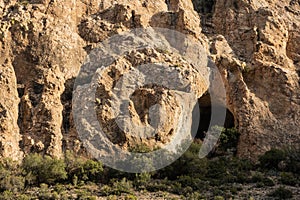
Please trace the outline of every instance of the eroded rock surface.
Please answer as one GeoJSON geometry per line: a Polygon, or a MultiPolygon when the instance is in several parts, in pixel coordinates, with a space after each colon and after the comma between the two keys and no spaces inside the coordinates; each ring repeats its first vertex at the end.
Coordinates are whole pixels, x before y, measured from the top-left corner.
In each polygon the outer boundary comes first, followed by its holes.
{"type": "MultiPolygon", "coordinates": [[[[59,157],[68,149],[80,153],[84,153],[72,116],[72,94],[74,81],[88,54],[101,42],[114,35],[136,28],[156,27],[173,29],[197,39],[211,55],[222,75],[226,87],[227,107],[234,114],[235,124],[241,133],[237,154],[243,157],[254,158],[273,147],[281,147],[299,144],[300,102],[299,82],[300,70],[300,27],[299,14],[300,2],[296,0],[273,1],[259,0],[248,1],[244,0],[216,0],[210,5],[184,0],[133,1],[129,0],[108,1],[100,0],[62,1],[52,0],[20,1],[0,1],[0,112],[1,156],[17,159],[22,158],[22,153],[37,152],[59,157]],[[199,16],[194,9],[200,12],[199,16]]],[[[99,121],[106,127],[108,132],[116,134],[110,136],[112,141],[126,148],[137,141],[142,142],[137,138],[128,138],[124,132],[116,130],[111,122],[115,117],[109,112],[112,86],[126,71],[140,63],[146,62],[167,62],[170,67],[178,66],[179,72],[188,77],[193,90],[199,99],[207,88],[203,81],[199,81],[193,67],[185,64],[184,60],[176,59],[167,52],[160,52],[152,48],[152,54],[138,51],[120,58],[106,69],[104,79],[100,81],[97,96],[102,106],[97,106],[99,121]]],[[[154,123],[149,121],[149,109],[157,103],[165,106],[166,116],[156,113],[159,118],[167,117],[170,122],[160,125],[161,129],[155,139],[144,142],[153,147],[160,146],[169,141],[168,134],[180,123],[175,120],[176,113],[181,111],[173,97],[172,92],[154,85],[149,85],[136,91],[131,98],[130,109],[133,121],[145,125],[154,123]],[[148,103],[146,96],[153,100],[148,103]]]]}
{"type": "Polygon", "coordinates": [[[220,34],[224,36],[219,42],[218,39],[212,38],[214,45],[217,50],[215,60],[219,68],[223,73],[227,88],[228,107],[233,112],[241,134],[238,150],[240,156],[254,158],[273,147],[283,147],[289,145],[299,145],[299,113],[300,109],[299,105],[300,101],[299,86],[299,61],[297,60],[299,55],[299,37],[299,17],[297,13],[292,11],[294,7],[299,5],[299,1],[287,1],[272,3],[268,1],[253,1],[249,4],[248,1],[225,1],[221,0],[216,2],[214,9],[213,21],[215,34],[220,34]]]}

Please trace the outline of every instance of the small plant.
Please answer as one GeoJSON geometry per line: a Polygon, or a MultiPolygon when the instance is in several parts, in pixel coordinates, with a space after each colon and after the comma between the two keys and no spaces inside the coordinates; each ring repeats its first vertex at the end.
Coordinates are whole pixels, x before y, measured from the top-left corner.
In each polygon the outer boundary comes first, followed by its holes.
{"type": "Polygon", "coordinates": [[[233,151],[235,154],[240,134],[236,128],[226,128],[219,126],[213,126],[210,131],[210,133],[216,137],[217,137],[220,132],[222,133],[219,136],[219,141],[218,141],[216,150],[223,151],[233,151]]]}
{"type": "Polygon", "coordinates": [[[20,194],[22,195],[19,195],[15,198],[18,200],[30,200],[31,198],[25,194],[20,194]]]}
{"type": "Polygon", "coordinates": [[[66,169],[68,173],[69,179],[75,186],[81,183],[89,181],[94,182],[99,182],[103,177],[103,171],[104,171],[102,163],[100,161],[96,161],[82,158],[78,156],[76,156],[71,152],[67,152],[65,157],[66,169]]]}
{"type": "Polygon", "coordinates": [[[282,172],[280,175],[280,182],[283,184],[287,185],[296,186],[298,182],[297,178],[291,173],[286,172],[282,172]]]}
{"type": "Polygon", "coordinates": [[[286,170],[290,172],[297,173],[295,174],[300,174],[300,147],[292,147],[285,150],[285,151],[287,155],[287,159],[288,158],[286,162],[287,163],[286,170]]]}
{"type": "Polygon", "coordinates": [[[42,157],[41,155],[37,154],[31,154],[27,156],[26,156],[23,162],[23,167],[26,173],[27,181],[36,184],[43,183],[52,184],[58,182],[67,178],[67,173],[65,169],[65,163],[61,160],[49,157],[49,156],[42,157]]]}
{"type": "Polygon", "coordinates": [[[215,195],[214,200],[224,200],[224,197],[220,196],[216,196],[215,195]]]}
{"type": "Polygon", "coordinates": [[[274,186],[275,185],[274,181],[270,178],[266,177],[268,178],[264,178],[262,182],[265,186],[274,186]]]}
{"type": "Polygon", "coordinates": [[[113,179],[111,180],[112,184],[112,189],[111,193],[117,195],[121,195],[123,193],[131,194],[132,192],[132,190],[133,186],[131,181],[129,181],[125,178],[124,177],[121,181],[117,181],[113,179]]]}
{"type": "Polygon", "coordinates": [[[223,130],[220,136],[220,143],[222,149],[226,150],[232,148],[236,148],[238,143],[239,135],[240,135],[236,128],[229,128],[227,129],[223,129],[223,130]]]}
{"type": "Polygon", "coordinates": [[[262,182],[264,178],[264,175],[260,172],[255,172],[252,176],[251,180],[253,183],[262,182]]]}
{"type": "Polygon", "coordinates": [[[200,193],[198,192],[195,192],[188,194],[186,199],[189,200],[202,199],[202,197],[200,193]]]}
{"type": "Polygon", "coordinates": [[[281,161],[285,160],[286,156],[285,152],[281,150],[277,149],[271,149],[271,150],[266,152],[264,155],[259,158],[260,163],[263,168],[270,169],[278,169],[278,165],[281,161]]]}
{"type": "Polygon", "coordinates": [[[129,151],[135,153],[146,153],[151,152],[151,150],[147,145],[143,144],[140,144],[136,145],[130,148],[129,151]]]}
{"type": "Polygon", "coordinates": [[[16,192],[20,191],[24,189],[25,181],[24,177],[22,175],[22,171],[19,166],[20,165],[16,163],[10,159],[2,159],[0,163],[0,191],[4,191],[6,190],[14,192],[16,192]]]}
{"type": "Polygon", "coordinates": [[[281,199],[288,199],[293,197],[293,194],[290,190],[283,187],[279,187],[279,188],[272,192],[267,196],[269,196],[281,199]]]}
{"type": "Polygon", "coordinates": [[[134,195],[130,194],[126,196],[125,195],[125,200],[137,200],[138,198],[134,195]]]}
{"type": "Polygon", "coordinates": [[[136,174],[136,175],[135,179],[133,183],[136,188],[139,189],[144,189],[147,184],[148,184],[151,179],[151,174],[149,173],[143,172],[145,173],[136,174]]]}
{"type": "Polygon", "coordinates": [[[0,196],[0,200],[14,200],[14,198],[15,200],[14,195],[12,191],[10,191],[7,190],[3,192],[0,196]]]}

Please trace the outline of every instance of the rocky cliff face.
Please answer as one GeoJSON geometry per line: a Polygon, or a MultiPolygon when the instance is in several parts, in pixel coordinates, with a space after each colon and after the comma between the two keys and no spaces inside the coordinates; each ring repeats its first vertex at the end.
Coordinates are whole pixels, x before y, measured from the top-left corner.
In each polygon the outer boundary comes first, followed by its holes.
{"type": "MultiPolygon", "coordinates": [[[[7,1],[0,1],[0,125],[0,156],[20,159],[24,153],[38,152],[60,157],[67,148],[79,153],[85,153],[75,128],[72,113],[72,95],[74,81],[87,56],[97,44],[114,35],[135,28],[157,27],[173,29],[200,41],[221,72],[226,89],[227,107],[234,116],[235,124],[241,134],[237,153],[243,157],[254,158],[272,147],[280,147],[299,144],[300,124],[300,92],[299,88],[300,70],[300,1],[294,0],[277,1],[257,0],[250,1],[242,0],[220,0],[204,2],[200,0],[135,1],[123,0],[116,1],[98,0],[69,0],[63,1],[53,0],[7,1]]],[[[123,58],[108,69],[106,78],[100,81],[103,87],[98,90],[98,99],[105,102],[98,110],[98,120],[107,127],[108,132],[117,135],[111,135],[111,140],[126,147],[137,141],[137,138],[130,138],[110,125],[112,117],[109,111],[110,91],[114,80],[126,73],[124,62],[133,67],[138,62],[167,60],[172,65],[182,66],[181,71],[189,77],[197,77],[194,67],[178,63],[178,59],[170,58],[167,52],[134,52],[131,57],[123,58]]],[[[172,93],[159,87],[151,86],[137,90],[131,100],[132,117],[137,123],[148,124],[146,110],[154,103],[166,104],[169,123],[160,125],[159,139],[143,141],[149,145],[167,143],[169,139],[168,133],[180,123],[173,118],[180,109],[172,97],[172,93]],[[145,101],[146,96],[156,102],[145,101]]],[[[190,78],[190,82],[199,99],[207,89],[207,85],[195,78],[190,78]]]]}

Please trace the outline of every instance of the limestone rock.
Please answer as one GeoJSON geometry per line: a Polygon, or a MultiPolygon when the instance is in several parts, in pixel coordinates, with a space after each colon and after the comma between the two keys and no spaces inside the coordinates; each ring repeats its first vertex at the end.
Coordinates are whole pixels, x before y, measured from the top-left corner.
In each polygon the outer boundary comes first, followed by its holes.
{"type": "MultiPolygon", "coordinates": [[[[69,149],[81,154],[86,154],[78,136],[72,113],[72,95],[74,81],[85,62],[86,56],[96,48],[98,44],[115,35],[136,28],[159,27],[178,31],[200,42],[206,51],[211,51],[211,56],[221,73],[226,87],[227,107],[234,116],[235,125],[241,133],[238,149],[238,155],[255,159],[261,154],[273,147],[283,147],[287,144],[299,145],[300,101],[299,87],[300,79],[300,40],[299,1],[291,0],[278,1],[256,0],[216,0],[207,8],[201,8],[201,4],[187,0],[146,0],[142,1],[122,0],[103,0],[79,1],[67,0],[63,2],[46,0],[22,1],[0,1],[0,112],[1,156],[21,159],[23,153],[38,152],[60,158],[64,151],[69,149]]],[[[149,146],[161,146],[169,141],[168,134],[172,135],[172,131],[179,122],[175,120],[177,114],[182,112],[172,91],[152,85],[139,88],[131,98],[128,105],[133,122],[142,125],[158,127],[157,138],[142,141],[137,137],[128,137],[131,129],[128,119],[122,121],[129,131],[118,131],[112,121],[115,117],[110,111],[113,97],[112,89],[123,75],[140,64],[155,62],[166,62],[172,67],[177,66],[177,70],[190,84],[189,89],[195,93],[198,99],[207,89],[206,82],[200,78],[200,74],[195,67],[186,63],[180,56],[176,58],[168,53],[151,47],[148,52],[137,51],[120,57],[112,64],[109,59],[103,61],[109,66],[100,84],[96,98],[99,121],[105,126],[108,132],[116,132],[119,136],[111,135],[111,140],[126,149],[136,142],[144,142],[149,146]],[[148,119],[155,114],[158,119],[168,117],[169,123],[163,124],[148,119]],[[168,115],[163,116],[155,104],[160,104],[168,115]],[[147,100],[148,95],[153,101],[147,100]]],[[[182,41],[177,44],[173,40],[173,46],[180,46],[182,41]]],[[[126,49],[126,45],[120,45],[119,49],[126,49]]]]}
{"type": "Polygon", "coordinates": [[[218,40],[214,39],[215,54],[216,62],[219,68],[223,73],[227,89],[228,106],[234,115],[237,124],[241,133],[240,141],[238,147],[238,155],[249,158],[256,159],[261,154],[273,147],[279,148],[288,145],[299,145],[299,113],[300,109],[299,104],[300,100],[299,91],[299,71],[298,58],[299,52],[297,47],[299,39],[299,29],[295,29],[299,24],[299,18],[294,12],[286,12],[286,8],[290,6],[288,1],[277,2],[261,1],[253,1],[250,3],[246,1],[228,1],[221,0],[216,1],[213,19],[215,27],[215,32],[224,36],[222,46],[218,40]],[[224,47],[229,45],[232,50],[232,54],[229,50],[224,50],[224,47]]]}

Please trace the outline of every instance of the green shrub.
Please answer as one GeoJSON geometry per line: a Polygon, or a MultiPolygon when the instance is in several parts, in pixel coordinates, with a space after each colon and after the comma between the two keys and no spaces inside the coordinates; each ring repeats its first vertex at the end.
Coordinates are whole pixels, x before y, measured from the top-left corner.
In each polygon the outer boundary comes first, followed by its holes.
{"type": "Polygon", "coordinates": [[[200,188],[204,186],[200,183],[204,182],[200,179],[199,178],[195,178],[188,176],[184,175],[186,176],[180,176],[177,181],[180,183],[181,183],[182,187],[190,187],[194,190],[197,190],[202,189],[200,188]]]}
{"type": "Polygon", "coordinates": [[[287,156],[287,160],[286,163],[287,165],[285,170],[291,172],[298,174],[300,174],[300,147],[293,147],[291,148],[287,148],[285,152],[286,152],[287,156]]]}
{"type": "Polygon", "coordinates": [[[236,149],[238,142],[240,134],[237,130],[236,128],[226,128],[228,129],[223,129],[220,136],[220,148],[224,150],[230,149],[232,148],[236,149]]]}
{"type": "Polygon", "coordinates": [[[124,178],[120,181],[119,181],[112,179],[111,181],[112,185],[112,189],[111,194],[120,195],[123,193],[131,194],[132,193],[133,187],[132,182],[127,180],[128,179],[124,178]]]}
{"type": "Polygon", "coordinates": [[[201,147],[201,143],[193,142],[188,149],[182,156],[169,166],[163,169],[159,170],[160,178],[164,178],[166,177],[171,180],[175,180],[179,176],[187,175],[196,178],[202,178],[206,175],[208,166],[208,161],[206,158],[200,159],[199,156],[199,151],[201,147]]]}
{"type": "Polygon", "coordinates": [[[151,174],[149,173],[143,172],[145,173],[136,174],[136,176],[134,180],[133,185],[136,187],[134,188],[141,189],[145,189],[146,185],[148,184],[151,179],[151,174]]]}
{"type": "Polygon", "coordinates": [[[84,178],[82,179],[87,179],[87,180],[95,182],[99,182],[101,179],[103,173],[103,169],[102,164],[100,161],[87,160],[83,165],[81,169],[81,174],[84,178]]]}
{"type": "Polygon", "coordinates": [[[7,175],[7,176],[0,180],[0,186],[1,190],[7,190],[11,191],[16,192],[20,191],[24,189],[25,181],[24,177],[20,176],[11,175],[7,175]]]}
{"type": "Polygon", "coordinates": [[[150,192],[166,191],[170,191],[170,187],[168,183],[164,180],[157,180],[155,181],[151,181],[148,185],[147,183],[146,189],[150,192]]]}
{"type": "Polygon", "coordinates": [[[37,154],[31,154],[27,156],[26,156],[23,162],[23,167],[26,173],[26,179],[28,183],[38,184],[41,183],[53,184],[67,178],[67,173],[65,169],[65,163],[61,160],[47,156],[43,157],[41,155],[37,154]]]}
{"type": "Polygon", "coordinates": [[[58,193],[59,194],[63,193],[66,189],[65,185],[60,184],[56,184],[54,187],[54,191],[58,193]]]}
{"type": "Polygon", "coordinates": [[[266,177],[268,178],[264,178],[263,181],[262,181],[265,186],[274,186],[275,185],[274,181],[270,178],[266,177]]]}
{"type": "Polygon", "coordinates": [[[101,195],[105,196],[109,196],[111,194],[112,190],[113,189],[109,186],[107,185],[105,185],[101,187],[100,191],[101,195]]]}
{"type": "Polygon", "coordinates": [[[227,167],[228,161],[224,158],[219,158],[221,159],[214,160],[209,162],[207,177],[211,178],[216,179],[222,180],[225,176],[227,173],[227,167]]]}
{"type": "Polygon", "coordinates": [[[5,192],[1,193],[0,198],[0,200],[14,200],[15,199],[14,195],[12,191],[6,191],[8,190],[4,191],[5,192]]]}
{"type": "Polygon", "coordinates": [[[248,175],[246,172],[238,172],[236,175],[236,182],[239,183],[243,183],[241,184],[246,183],[250,182],[250,178],[249,180],[248,175]]]}
{"type": "Polygon", "coordinates": [[[174,193],[175,194],[179,194],[179,195],[183,194],[183,189],[181,183],[177,182],[173,182],[171,185],[170,192],[174,193]]]}
{"type": "Polygon", "coordinates": [[[147,145],[143,144],[139,144],[135,146],[134,146],[129,149],[130,152],[137,153],[147,153],[152,151],[147,145]]]}
{"type": "Polygon", "coordinates": [[[269,194],[269,196],[281,199],[288,199],[293,197],[293,193],[289,190],[283,187],[279,187],[279,188],[269,194]]]}
{"type": "Polygon", "coordinates": [[[280,175],[280,182],[283,184],[287,185],[296,186],[298,182],[297,178],[291,173],[286,172],[282,172],[280,175]]]}
{"type": "Polygon", "coordinates": [[[215,195],[214,200],[224,200],[224,197],[220,196],[216,196],[215,195]]]}
{"type": "Polygon", "coordinates": [[[184,194],[182,195],[187,196],[189,194],[193,193],[193,188],[189,186],[185,187],[184,187],[181,192],[181,194],[184,194]]]}
{"type": "Polygon", "coordinates": [[[76,190],[77,198],[79,200],[95,200],[97,199],[96,196],[93,196],[90,191],[85,190],[87,189],[82,188],[78,190],[76,190]]]}
{"type": "Polygon", "coordinates": [[[252,176],[251,180],[253,183],[262,182],[264,178],[264,177],[263,173],[259,172],[255,172],[252,176]]]}
{"type": "Polygon", "coordinates": [[[192,192],[194,193],[189,193],[186,198],[188,200],[195,200],[202,199],[202,197],[200,193],[198,192],[192,192]]]}
{"type": "Polygon", "coordinates": [[[278,169],[278,165],[281,161],[285,160],[286,156],[285,152],[281,150],[277,149],[271,149],[271,150],[266,152],[264,155],[259,158],[260,163],[263,168],[270,169],[278,169]]]}
{"type": "Polygon", "coordinates": [[[89,181],[94,182],[100,182],[103,178],[103,173],[104,171],[102,163],[99,161],[90,160],[82,158],[78,156],[75,156],[72,152],[68,151],[65,156],[66,169],[68,173],[69,179],[74,185],[76,185],[81,182],[85,182],[89,181]]]}
{"type": "Polygon", "coordinates": [[[25,194],[20,194],[22,195],[19,195],[15,198],[18,200],[29,200],[32,198],[30,197],[29,196],[25,194]]]}
{"type": "Polygon", "coordinates": [[[125,200],[137,200],[138,198],[134,195],[130,194],[125,196],[125,200]]]}
{"type": "Polygon", "coordinates": [[[0,191],[2,191],[2,192],[7,190],[9,191],[16,192],[20,191],[24,189],[25,181],[24,177],[22,177],[22,171],[18,164],[10,159],[2,159],[0,163],[0,191]]]}

